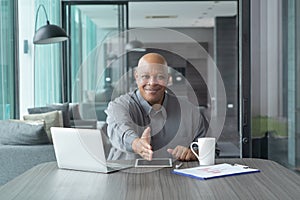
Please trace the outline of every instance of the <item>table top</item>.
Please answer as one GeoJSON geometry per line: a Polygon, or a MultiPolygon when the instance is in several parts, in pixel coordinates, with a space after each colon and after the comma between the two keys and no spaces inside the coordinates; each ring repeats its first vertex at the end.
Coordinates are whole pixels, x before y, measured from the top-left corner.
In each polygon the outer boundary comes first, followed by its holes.
{"type": "MultiPolygon", "coordinates": [[[[250,167],[262,170],[258,173],[246,174],[212,179],[208,180],[200,180],[174,174],[172,174],[172,168],[154,169],[141,169],[133,168],[109,174],[97,173],[58,169],[56,162],[52,162],[41,164],[29,170],[15,179],[0,187],[0,199],[32,199],[53,199],[57,200],[62,199],[159,199],[231,199],[229,200],[238,199],[299,199],[300,195],[300,176],[275,162],[270,160],[254,159],[247,159],[217,159],[215,163],[228,163],[232,164],[236,163],[250,166],[250,167]]],[[[185,162],[182,168],[197,166],[198,162],[185,162]]]]}

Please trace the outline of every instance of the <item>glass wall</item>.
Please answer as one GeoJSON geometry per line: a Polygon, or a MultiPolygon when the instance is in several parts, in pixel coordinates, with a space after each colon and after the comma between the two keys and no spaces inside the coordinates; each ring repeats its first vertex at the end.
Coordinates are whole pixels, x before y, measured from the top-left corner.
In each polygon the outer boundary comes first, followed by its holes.
{"type": "MultiPolygon", "coordinates": [[[[85,59],[92,59],[89,61],[90,63],[94,62],[94,57],[87,58],[90,53],[96,48],[97,44],[97,36],[96,38],[97,30],[97,26],[88,16],[81,8],[85,8],[85,6],[72,6],[70,9],[70,25],[71,31],[70,29],[71,45],[71,61],[72,65],[71,70],[71,82],[72,88],[75,83],[82,64],[85,59]]],[[[93,91],[95,84],[95,71],[96,65],[91,65],[86,69],[86,73],[91,75],[90,78],[86,79],[85,85],[86,93],[89,91],[93,91]]],[[[73,91],[78,94],[73,94],[73,102],[78,102],[82,97],[78,91],[73,91]]]]}
{"type": "Polygon", "coordinates": [[[267,158],[293,168],[299,167],[299,132],[298,114],[299,100],[299,63],[298,58],[299,52],[299,41],[297,44],[299,33],[299,22],[297,19],[297,10],[299,14],[299,2],[295,0],[290,0],[286,1],[282,0],[275,0],[259,1],[257,0],[252,2],[251,46],[251,76],[252,82],[251,88],[252,105],[252,153],[253,157],[267,158]]]}
{"type": "Polygon", "coordinates": [[[16,51],[15,32],[15,1],[7,0],[2,0],[0,3],[0,119],[9,119],[15,117],[15,110],[16,100],[15,91],[16,93],[15,86],[15,80],[17,80],[17,65],[15,61],[15,49],[16,51]]]}
{"type": "Polygon", "coordinates": [[[75,103],[81,103],[81,117],[84,119],[96,119],[99,121],[105,121],[106,117],[105,110],[109,101],[111,100],[111,96],[113,89],[113,85],[120,77],[124,60],[118,49],[123,43],[124,37],[119,37],[121,32],[125,30],[126,20],[126,4],[109,4],[93,3],[69,4],[66,2],[65,10],[66,18],[66,27],[67,31],[70,36],[70,41],[68,42],[67,53],[65,57],[69,73],[70,81],[68,88],[70,94],[69,101],[75,103]]]}

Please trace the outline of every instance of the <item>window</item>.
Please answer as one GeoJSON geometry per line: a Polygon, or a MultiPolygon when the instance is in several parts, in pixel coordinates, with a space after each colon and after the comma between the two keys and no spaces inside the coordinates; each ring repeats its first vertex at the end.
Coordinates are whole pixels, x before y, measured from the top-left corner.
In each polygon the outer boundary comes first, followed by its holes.
{"type": "Polygon", "coordinates": [[[299,1],[293,0],[288,1],[282,0],[274,1],[269,0],[265,1],[257,1],[252,3],[252,21],[251,30],[252,34],[251,69],[251,84],[252,130],[252,156],[270,159],[278,162],[286,166],[299,167],[299,125],[298,121],[299,117],[299,66],[299,61],[298,57],[299,53],[299,21],[297,21],[300,6],[299,1]]]}
{"type": "Polygon", "coordinates": [[[7,0],[2,0],[0,3],[0,119],[7,119],[14,118],[16,114],[15,111],[16,100],[15,91],[16,93],[15,86],[15,80],[17,80],[17,65],[15,61],[15,47],[16,49],[15,40],[15,29],[14,31],[15,23],[15,1],[7,0]]]}
{"type": "Polygon", "coordinates": [[[67,32],[70,36],[70,40],[64,57],[66,63],[69,63],[65,66],[68,73],[66,79],[71,81],[66,83],[68,92],[68,101],[81,104],[81,117],[85,119],[96,119],[100,121],[105,121],[106,115],[104,112],[108,103],[111,99],[111,94],[113,89],[111,83],[116,81],[120,78],[122,67],[123,58],[118,58],[118,45],[123,38],[118,37],[119,32],[124,30],[126,22],[125,16],[126,10],[124,3],[115,3],[101,4],[101,2],[90,2],[78,4],[65,2],[64,11],[65,9],[66,27],[67,32]]]}

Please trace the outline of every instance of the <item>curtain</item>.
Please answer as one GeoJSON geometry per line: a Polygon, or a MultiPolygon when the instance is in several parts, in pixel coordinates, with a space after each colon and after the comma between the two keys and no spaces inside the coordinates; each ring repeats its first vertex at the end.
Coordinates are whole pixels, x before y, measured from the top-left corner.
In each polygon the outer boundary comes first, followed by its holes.
{"type": "MultiPolygon", "coordinates": [[[[62,87],[61,74],[62,68],[62,61],[61,57],[62,43],[53,43],[55,44],[38,45],[34,45],[34,96],[34,106],[44,106],[48,104],[55,103],[60,103],[62,100],[62,93],[61,95],[62,87]]],[[[35,13],[40,4],[44,5],[48,16],[49,22],[56,25],[61,26],[60,12],[60,8],[61,4],[60,0],[35,0],[35,13]]],[[[38,13],[34,15],[38,14],[37,29],[42,26],[46,25],[46,18],[45,14],[41,8],[38,13]]]]}

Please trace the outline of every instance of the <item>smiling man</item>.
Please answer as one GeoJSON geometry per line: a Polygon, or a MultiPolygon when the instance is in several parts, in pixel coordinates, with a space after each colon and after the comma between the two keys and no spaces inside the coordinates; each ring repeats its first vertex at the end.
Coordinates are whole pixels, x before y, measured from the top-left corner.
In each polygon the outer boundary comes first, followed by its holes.
{"type": "Polygon", "coordinates": [[[164,95],[168,81],[168,73],[167,62],[163,57],[158,54],[153,53],[149,53],[144,56],[139,60],[138,67],[135,72],[135,77],[137,85],[141,95],[151,106],[156,104],[161,105],[163,101],[164,95]]]}
{"type": "Polygon", "coordinates": [[[134,91],[119,97],[109,103],[107,110],[108,135],[112,144],[112,147],[108,159],[132,159],[141,157],[149,160],[159,157],[172,157],[176,159],[185,161],[192,160],[196,160],[196,158],[189,148],[189,144],[194,141],[199,137],[205,136],[206,128],[204,120],[198,109],[192,104],[184,98],[175,97],[170,91],[166,92],[169,78],[167,62],[164,57],[156,53],[149,53],[140,58],[138,65],[135,71],[135,78],[138,88],[134,91]]]}

